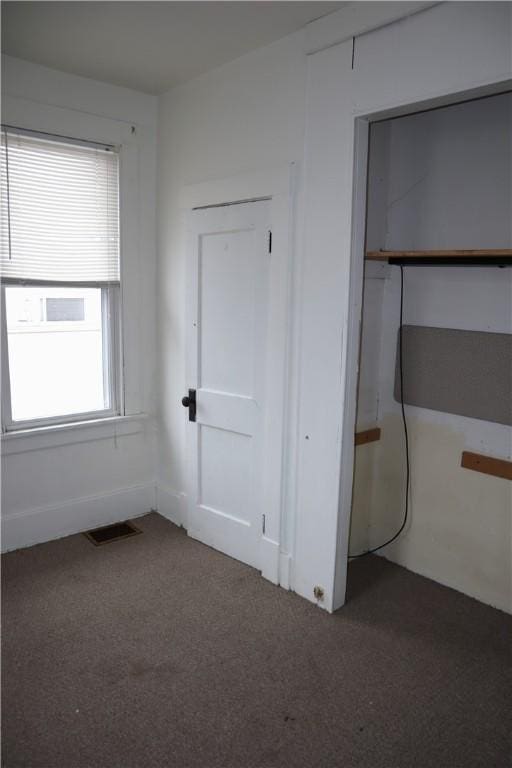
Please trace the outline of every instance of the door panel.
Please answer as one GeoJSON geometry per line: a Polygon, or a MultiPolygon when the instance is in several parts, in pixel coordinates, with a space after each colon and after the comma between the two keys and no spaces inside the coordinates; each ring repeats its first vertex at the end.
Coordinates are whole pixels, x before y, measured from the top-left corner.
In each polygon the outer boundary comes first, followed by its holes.
{"type": "Polygon", "coordinates": [[[255,263],[254,243],[255,231],[218,232],[202,235],[200,243],[200,320],[201,324],[200,339],[200,370],[201,388],[252,396],[254,387],[255,286],[254,281],[259,264],[255,263]]]}
{"type": "Polygon", "coordinates": [[[270,256],[268,247],[269,205],[266,201],[193,211],[191,215],[191,235],[188,270],[188,387],[196,389],[197,421],[188,423],[188,531],[190,535],[238,559],[257,567],[259,563],[263,495],[266,482],[262,457],[266,428],[266,401],[267,327],[270,256]]]}
{"type": "Polygon", "coordinates": [[[200,505],[221,512],[246,523],[251,523],[250,509],[247,491],[251,484],[251,471],[253,463],[253,442],[251,437],[231,431],[203,426],[201,430],[200,447],[200,505]],[[234,478],[236,482],[226,482],[227,478],[234,478]]]}
{"type": "Polygon", "coordinates": [[[250,435],[254,434],[257,428],[258,410],[257,401],[251,397],[236,395],[232,393],[217,392],[201,388],[201,424],[228,430],[238,434],[250,435]]]}

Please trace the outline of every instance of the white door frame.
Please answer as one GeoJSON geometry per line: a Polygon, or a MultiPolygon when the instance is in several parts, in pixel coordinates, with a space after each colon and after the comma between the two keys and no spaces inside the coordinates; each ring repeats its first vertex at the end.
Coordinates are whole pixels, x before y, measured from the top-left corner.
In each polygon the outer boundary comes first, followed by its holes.
{"type": "MultiPolygon", "coordinates": [[[[210,180],[182,188],[180,199],[180,209],[188,221],[194,209],[241,203],[263,199],[269,201],[272,238],[272,268],[269,287],[269,326],[275,329],[272,346],[268,351],[267,389],[281,405],[279,431],[282,439],[265,458],[266,476],[274,479],[272,488],[267,487],[265,493],[270,498],[279,498],[279,505],[265,506],[265,531],[261,538],[260,557],[260,568],[263,576],[274,583],[289,588],[290,537],[286,534],[291,524],[285,509],[288,494],[290,466],[288,444],[289,424],[292,417],[290,392],[292,356],[291,311],[294,278],[293,261],[291,252],[296,170],[295,163],[285,167],[246,173],[227,178],[210,180]]],[[[188,385],[186,381],[182,384],[184,393],[188,385]]]]}
{"type": "Polygon", "coordinates": [[[498,81],[474,89],[443,94],[426,101],[388,105],[385,110],[354,114],[354,175],[352,213],[352,241],[350,257],[350,283],[347,326],[347,345],[345,389],[343,408],[343,433],[341,451],[339,518],[337,546],[337,578],[339,583],[337,597],[340,605],[344,603],[346,565],[348,558],[349,536],[352,506],[354,461],[354,435],[356,418],[359,358],[360,327],[362,320],[362,309],[367,201],[368,160],[370,124],[379,120],[390,119],[497,94],[512,87],[512,81],[498,81]]]}

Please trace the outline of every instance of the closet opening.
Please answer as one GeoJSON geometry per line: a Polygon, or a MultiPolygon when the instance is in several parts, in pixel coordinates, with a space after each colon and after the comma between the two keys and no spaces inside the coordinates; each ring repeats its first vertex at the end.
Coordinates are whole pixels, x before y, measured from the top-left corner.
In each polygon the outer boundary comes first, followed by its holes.
{"type": "Polygon", "coordinates": [[[370,123],[366,199],[365,251],[359,359],[353,488],[350,526],[347,600],[370,587],[389,572],[381,557],[494,606],[511,610],[512,418],[512,91],[370,123]]]}

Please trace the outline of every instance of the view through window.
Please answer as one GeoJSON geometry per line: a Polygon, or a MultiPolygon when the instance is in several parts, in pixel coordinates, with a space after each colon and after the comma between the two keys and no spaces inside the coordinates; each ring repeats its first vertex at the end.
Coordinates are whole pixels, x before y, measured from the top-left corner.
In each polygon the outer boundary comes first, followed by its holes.
{"type": "Polygon", "coordinates": [[[109,408],[109,388],[105,386],[103,371],[102,297],[100,288],[53,288],[6,286],[6,308],[12,417],[16,421],[101,410],[109,408]]]}

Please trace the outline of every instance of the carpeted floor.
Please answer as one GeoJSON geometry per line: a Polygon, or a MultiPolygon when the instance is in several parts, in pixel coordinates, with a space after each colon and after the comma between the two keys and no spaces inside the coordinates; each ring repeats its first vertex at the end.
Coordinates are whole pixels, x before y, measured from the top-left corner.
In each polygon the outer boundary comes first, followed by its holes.
{"type": "Polygon", "coordinates": [[[255,571],[196,542],[155,513],[139,520],[143,535],[95,548],[82,534],[6,555],[3,562],[3,768],[439,768],[508,767],[511,763],[511,617],[373,556],[350,565],[350,601],[333,617],[313,605],[263,580],[255,571]]]}

